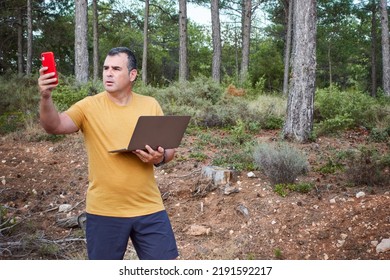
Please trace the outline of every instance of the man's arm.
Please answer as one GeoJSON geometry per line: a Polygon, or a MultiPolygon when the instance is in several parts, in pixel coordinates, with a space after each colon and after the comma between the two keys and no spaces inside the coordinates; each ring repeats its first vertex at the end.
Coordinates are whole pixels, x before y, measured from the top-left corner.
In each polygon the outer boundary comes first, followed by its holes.
{"type": "Polygon", "coordinates": [[[40,76],[38,80],[39,91],[41,96],[40,103],[40,120],[41,124],[45,131],[51,134],[66,134],[75,132],[79,130],[71,118],[65,113],[59,113],[56,109],[52,99],[52,90],[58,85],[50,84],[56,80],[53,73],[44,74],[44,72],[48,67],[44,67],[39,70],[40,76]]]}

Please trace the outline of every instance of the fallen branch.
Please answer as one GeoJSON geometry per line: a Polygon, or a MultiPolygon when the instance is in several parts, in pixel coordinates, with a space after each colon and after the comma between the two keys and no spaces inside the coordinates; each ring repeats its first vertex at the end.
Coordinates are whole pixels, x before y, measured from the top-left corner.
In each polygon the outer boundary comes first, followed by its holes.
{"type": "Polygon", "coordinates": [[[11,190],[11,188],[5,188],[0,190],[0,194],[8,190],[11,190]]]}
{"type": "Polygon", "coordinates": [[[70,210],[71,211],[77,207],[77,206],[85,201],[85,199],[84,199],[80,201],[75,204],[70,210]]]}
{"type": "Polygon", "coordinates": [[[45,243],[52,243],[57,244],[71,242],[79,242],[81,241],[86,243],[86,238],[64,238],[66,239],[55,240],[41,239],[39,240],[45,243]]]}
{"type": "Polygon", "coordinates": [[[188,174],[180,176],[173,176],[173,178],[184,178],[192,176],[193,174],[201,172],[201,168],[200,168],[198,169],[197,169],[188,174]]]}

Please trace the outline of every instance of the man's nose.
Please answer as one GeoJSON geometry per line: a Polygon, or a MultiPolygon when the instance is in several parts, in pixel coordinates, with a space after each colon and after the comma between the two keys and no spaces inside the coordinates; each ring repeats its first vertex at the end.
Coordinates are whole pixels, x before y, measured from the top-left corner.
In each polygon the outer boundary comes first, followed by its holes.
{"type": "Polygon", "coordinates": [[[110,77],[112,76],[112,69],[107,69],[106,71],[106,75],[110,77]]]}

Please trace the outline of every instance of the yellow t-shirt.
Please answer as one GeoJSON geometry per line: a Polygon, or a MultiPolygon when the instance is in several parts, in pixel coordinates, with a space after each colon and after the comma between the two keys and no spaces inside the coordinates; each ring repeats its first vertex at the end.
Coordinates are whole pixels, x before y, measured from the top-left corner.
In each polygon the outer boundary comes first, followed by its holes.
{"type": "Polygon", "coordinates": [[[86,211],[91,214],[116,217],[132,217],[154,213],[164,209],[162,199],[154,177],[154,169],[152,164],[143,163],[138,157],[131,153],[109,153],[108,151],[120,148],[127,147],[139,116],[144,115],[163,115],[161,107],[154,98],[133,93],[131,101],[127,106],[119,106],[110,100],[106,91],[93,96],[87,97],[73,105],[66,112],[83,133],[89,164],[89,185],[86,200],[86,211]]]}

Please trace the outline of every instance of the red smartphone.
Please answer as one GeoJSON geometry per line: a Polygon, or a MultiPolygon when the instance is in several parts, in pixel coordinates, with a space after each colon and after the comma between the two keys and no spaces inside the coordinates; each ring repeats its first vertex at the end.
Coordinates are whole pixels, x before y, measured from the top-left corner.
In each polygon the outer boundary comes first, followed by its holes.
{"type": "Polygon", "coordinates": [[[56,82],[51,83],[54,84],[58,84],[58,74],[56,69],[56,65],[53,52],[44,52],[41,54],[41,58],[42,66],[44,67],[48,67],[48,69],[44,72],[45,74],[48,73],[54,72],[55,74],[55,76],[51,78],[55,78],[54,77],[57,79],[56,82]]]}

